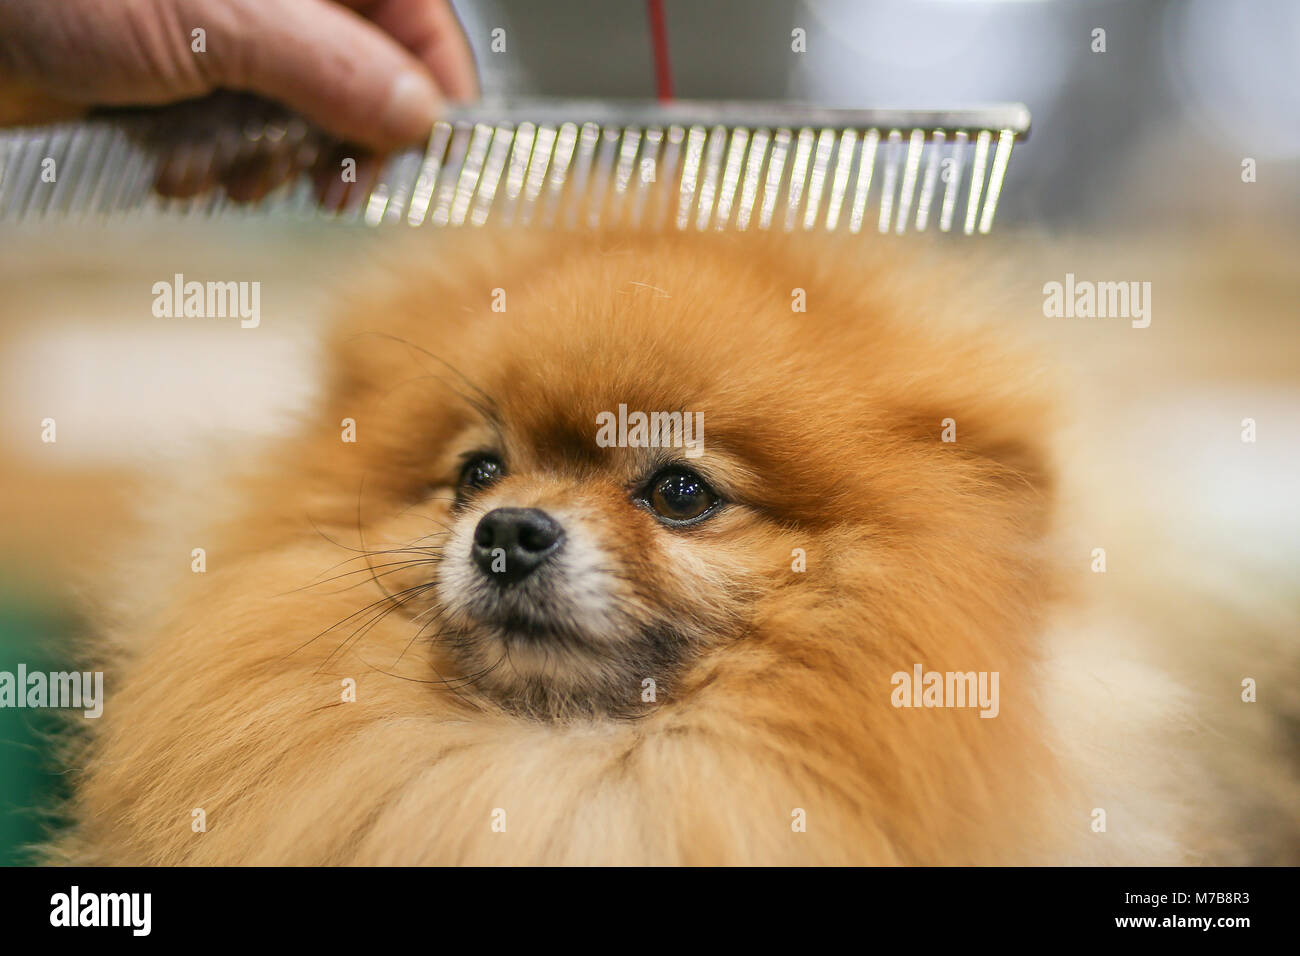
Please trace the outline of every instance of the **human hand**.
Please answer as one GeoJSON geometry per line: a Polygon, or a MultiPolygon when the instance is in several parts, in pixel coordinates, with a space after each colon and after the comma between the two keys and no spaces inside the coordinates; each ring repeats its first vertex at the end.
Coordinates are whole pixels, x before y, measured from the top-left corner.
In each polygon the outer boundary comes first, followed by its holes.
{"type": "Polygon", "coordinates": [[[92,0],[0,0],[0,82],[30,100],[89,105],[161,104],[201,96],[220,88],[254,92],[290,107],[337,137],[381,151],[425,136],[443,98],[471,99],[478,91],[471,53],[448,0],[92,0]],[[194,34],[204,30],[201,44],[194,34]]]}
{"type": "MultiPolygon", "coordinates": [[[[425,137],[444,99],[469,99],[478,93],[472,55],[448,0],[87,0],[0,0],[0,120],[31,122],[59,118],[91,106],[164,104],[195,98],[219,89],[251,92],[289,107],[339,139],[382,152],[425,137]]],[[[256,183],[243,198],[254,198],[292,172],[282,158],[253,162],[256,183]]],[[[186,181],[164,162],[159,180],[160,192],[192,194],[209,183],[186,181]]],[[[250,161],[244,156],[236,177],[246,185],[250,178],[250,161]]],[[[209,177],[231,182],[231,171],[217,169],[209,177]]]]}

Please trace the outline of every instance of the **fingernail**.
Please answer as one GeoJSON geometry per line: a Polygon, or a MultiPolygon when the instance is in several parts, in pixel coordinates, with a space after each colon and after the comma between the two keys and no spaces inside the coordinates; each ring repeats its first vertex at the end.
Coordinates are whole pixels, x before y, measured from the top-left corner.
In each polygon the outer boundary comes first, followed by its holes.
{"type": "Polygon", "coordinates": [[[438,112],[441,100],[431,80],[417,72],[410,71],[400,74],[394,83],[380,123],[386,134],[399,141],[408,141],[421,138],[428,133],[438,112]]]}

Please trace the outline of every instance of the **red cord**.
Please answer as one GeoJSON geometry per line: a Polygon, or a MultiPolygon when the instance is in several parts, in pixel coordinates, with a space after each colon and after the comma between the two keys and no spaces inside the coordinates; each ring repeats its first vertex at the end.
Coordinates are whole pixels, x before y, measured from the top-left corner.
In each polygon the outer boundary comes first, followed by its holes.
{"type": "Polygon", "coordinates": [[[662,0],[646,0],[651,29],[655,66],[656,91],[659,101],[666,102],[673,100],[673,86],[665,18],[662,0]]]}

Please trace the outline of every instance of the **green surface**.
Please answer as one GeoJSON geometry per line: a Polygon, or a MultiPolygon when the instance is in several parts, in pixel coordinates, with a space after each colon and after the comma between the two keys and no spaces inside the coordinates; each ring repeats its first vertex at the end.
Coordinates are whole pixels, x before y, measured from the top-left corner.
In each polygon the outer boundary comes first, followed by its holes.
{"type": "MultiPolygon", "coordinates": [[[[56,711],[0,707],[0,866],[27,862],[25,848],[42,837],[49,819],[40,809],[48,810],[56,800],[60,778],[55,772],[49,756],[49,737],[59,723],[56,711]]],[[[0,671],[15,672],[20,662],[30,670],[65,670],[57,652],[71,625],[56,611],[35,601],[0,592],[0,671]]]]}

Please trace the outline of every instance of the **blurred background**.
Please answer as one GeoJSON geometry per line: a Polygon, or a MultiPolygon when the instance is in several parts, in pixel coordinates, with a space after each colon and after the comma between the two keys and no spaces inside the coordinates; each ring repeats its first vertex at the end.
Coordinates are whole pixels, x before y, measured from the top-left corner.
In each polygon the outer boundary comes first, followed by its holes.
{"type": "MultiPolygon", "coordinates": [[[[993,237],[957,240],[963,255],[985,255],[1001,264],[1020,323],[1107,372],[1092,404],[1148,417],[1191,407],[1161,383],[1199,381],[1203,403],[1191,426],[1167,428],[1167,441],[1116,450],[1139,470],[1143,456],[1167,455],[1189,464],[1187,493],[1237,522],[1263,483],[1277,535],[1300,524],[1289,485],[1295,466],[1300,304],[1300,2],[1272,0],[665,0],[670,53],[678,98],[774,99],[837,106],[954,107],[1000,101],[1023,101],[1034,115],[1031,138],[1014,150],[993,237]],[[1153,326],[1137,334],[1124,323],[1065,327],[1042,318],[1042,285],[1068,272],[1097,279],[1152,281],[1156,298],[1153,326]],[[1222,470],[1244,409],[1263,410],[1275,440],[1265,479],[1222,470]],[[791,52],[794,29],[806,33],[806,53],[791,52]]],[[[237,456],[274,435],[313,396],[317,332],[329,316],[330,291],[383,257],[384,235],[357,227],[263,221],[250,217],[197,224],[150,217],[115,225],[50,223],[0,230],[0,561],[0,672],[67,661],[66,645],[110,575],[121,576],[122,545],[143,523],[159,480],[180,491],[200,485],[194,453],[237,456]],[[263,322],[253,331],[231,321],[155,319],[150,287],[180,272],[188,278],[261,281],[263,322]],[[58,421],[58,443],[41,442],[41,421],[58,421]]],[[[654,80],[646,7],[640,0],[463,0],[455,4],[477,56],[484,95],[652,97],[654,80]],[[491,32],[505,30],[506,51],[490,51],[491,32]]],[[[14,862],[39,831],[35,807],[48,803],[59,776],[47,765],[46,714],[0,709],[0,862],[14,862]]]]}
{"type": "MultiPolygon", "coordinates": [[[[807,0],[665,0],[675,91],[682,98],[788,99],[830,106],[955,106],[1023,101],[1033,113],[1033,138],[1014,156],[1014,183],[998,212],[1000,222],[1105,229],[1204,219],[1255,224],[1260,214],[1291,226],[1300,220],[1300,5],[1289,0],[807,0]],[[1258,160],[1258,190],[1241,190],[1240,163],[1245,156],[1258,160]],[[791,30],[806,31],[807,53],[791,53],[791,30]],[[1094,52],[1094,30],[1104,30],[1105,52],[1094,52]]],[[[655,87],[645,7],[639,0],[517,2],[457,3],[477,54],[485,94],[653,96],[655,87]],[[507,53],[491,53],[485,40],[495,26],[506,29],[507,53]]]]}

